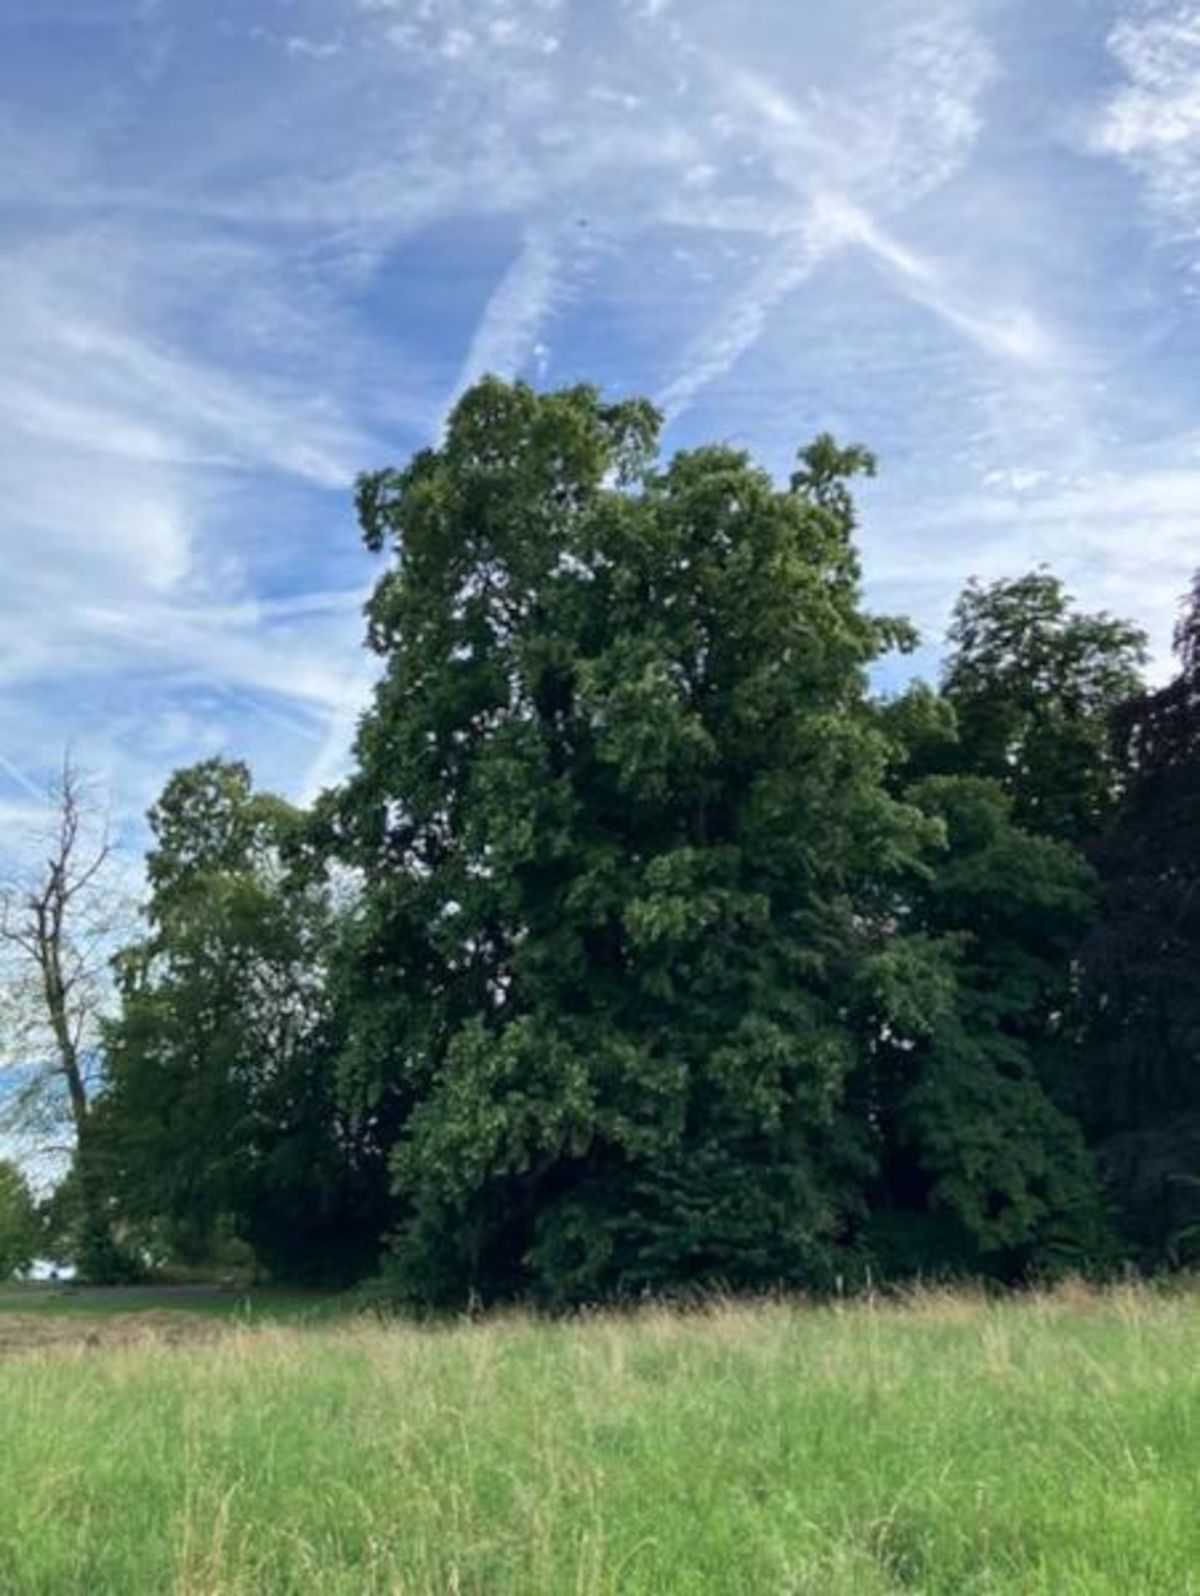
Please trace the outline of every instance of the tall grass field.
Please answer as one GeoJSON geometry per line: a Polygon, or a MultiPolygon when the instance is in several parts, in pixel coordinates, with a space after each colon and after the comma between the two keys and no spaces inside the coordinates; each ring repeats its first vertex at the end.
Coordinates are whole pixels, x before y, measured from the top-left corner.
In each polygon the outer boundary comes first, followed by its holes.
{"type": "Polygon", "coordinates": [[[950,1294],[836,1308],[731,1304],[687,1314],[656,1310],[547,1324],[516,1317],[438,1329],[367,1320],[241,1327],[207,1320],[193,1341],[128,1324],[120,1336],[81,1333],[0,1359],[0,1591],[6,1596],[270,1593],[458,1593],[462,1596],[665,1596],[669,1593],[1048,1593],[1200,1593],[1200,1296],[1129,1289],[1099,1295],[1080,1288],[1000,1303],[950,1294]]]}

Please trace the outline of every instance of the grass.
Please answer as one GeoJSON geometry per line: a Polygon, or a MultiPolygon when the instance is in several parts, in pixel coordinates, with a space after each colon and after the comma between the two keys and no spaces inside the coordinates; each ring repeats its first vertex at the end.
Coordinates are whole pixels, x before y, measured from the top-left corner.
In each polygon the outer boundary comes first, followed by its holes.
{"type": "Polygon", "coordinates": [[[0,1591],[15,1596],[321,1592],[541,1596],[929,1592],[1114,1593],[1200,1593],[1200,1296],[1127,1290],[1101,1295],[1077,1289],[1017,1302],[932,1294],[901,1304],[830,1308],[725,1305],[687,1316],[658,1310],[550,1325],[515,1317],[438,1330],[377,1322],[217,1327],[191,1345],[83,1346],[0,1361],[0,1591]]]}

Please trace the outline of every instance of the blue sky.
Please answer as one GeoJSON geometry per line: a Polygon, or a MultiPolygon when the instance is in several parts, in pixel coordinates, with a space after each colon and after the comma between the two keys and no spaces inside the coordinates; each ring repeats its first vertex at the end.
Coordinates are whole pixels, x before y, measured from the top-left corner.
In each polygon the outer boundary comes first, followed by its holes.
{"type": "Polygon", "coordinates": [[[782,472],[797,445],[824,427],[876,449],[883,473],[865,496],[862,542],[872,602],[909,611],[935,641],[961,582],[1052,563],[1083,600],[1139,617],[1163,654],[1176,601],[1200,555],[1200,3],[1096,0],[0,0],[0,837],[17,835],[64,743],[104,779],[127,837],[170,769],[218,750],[250,758],[262,782],[303,798],[338,775],[369,680],[358,611],[375,569],[357,540],[348,488],[357,469],[398,462],[435,436],[452,397],[484,369],[554,384],[585,378],[659,400],[672,445],[718,437],[747,446],[782,472]]]}

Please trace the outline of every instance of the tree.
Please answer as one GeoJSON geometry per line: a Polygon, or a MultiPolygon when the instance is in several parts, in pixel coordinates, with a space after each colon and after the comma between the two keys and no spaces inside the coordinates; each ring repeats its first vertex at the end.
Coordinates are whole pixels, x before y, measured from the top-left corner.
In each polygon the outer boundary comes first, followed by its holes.
{"type": "Polygon", "coordinates": [[[1082,845],[1096,834],[1116,795],[1118,775],[1109,741],[1113,710],[1139,690],[1147,640],[1139,628],[1105,613],[1081,614],[1059,580],[1044,569],[986,586],[971,581],[958,601],[949,634],[950,649],[943,673],[943,690],[956,715],[957,731],[953,769],[995,780],[1012,799],[1015,822],[1032,832],[1082,845]]]}
{"type": "Polygon", "coordinates": [[[103,1278],[120,1269],[91,1158],[91,1113],[101,1054],[101,1027],[109,990],[107,967],[122,918],[122,902],[114,889],[111,847],[105,823],[90,801],[85,783],[68,757],[50,794],[51,817],[41,862],[0,889],[0,955],[4,961],[2,982],[5,1055],[17,1082],[6,1112],[7,1128],[40,1149],[71,1153],[75,1160],[81,1221],[79,1265],[85,1273],[103,1278]],[[69,1141],[60,1142],[65,1123],[69,1141]]]}
{"type": "Polygon", "coordinates": [[[0,1160],[0,1282],[28,1269],[36,1254],[38,1234],[37,1210],[27,1179],[17,1165],[7,1160],[0,1160]]]}
{"type": "Polygon", "coordinates": [[[930,938],[940,950],[935,985],[911,1024],[884,1026],[852,1106],[876,1129],[878,1170],[868,1234],[878,1265],[885,1272],[984,1271],[1012,1278],[1030,1271],[1086,1267],[1107,1262],[1112,1249],[1097,1178],[1077,1121],[1053,1100],[1047,1080],[1058,1072],[1047,1056],[1072,1042],[1063,1032],[1072,1003],[1073,961],[1094,909],[1095,875],[1077,852],[1061,842],[1024,831],[1012,818],[1013,803],[996,782],[973,776],[931,776],[906,789],[908,798],[944,827],[944,846],[903,896],[910,937],[930,938]]]}
{"type": "Polygon", "coordinates": [[[872,464],[868,455],[818,439],[784,491],[737,450],[704,447],[656,465],[658,418],[646,403],[606,404],[588,387],[544,395],[487,379],[461,399],[442,447],[361,479],[357,503],[367,546],[394,554],[368,605],[368,638],[384,673],[357,740],[357,770],[318,810],[324,845],[363,882],[339,974],[348,1034],[341,1074],[352,1103],[385,1109],[400,1129],[390,1159],[403,1212],[392,1267],[409,1294],[446,1300],[530,1290],[562,1300],[716,1278],[738,1286],[822,1278],[853,1209],[862,1147],[835,1111],[864,1039],[853,1018],[895,972],[888,886],[928,844],[934,827],[884,789],[887,743],[867,702],[865,668],[907,630],[861,611],[848,478],[872,464]]]}
{"type": "Polygon", "coordinates": [[[328,890],[289,872],[282,853],[301,825],[299,813],[273,795],[254,793],[246,766],[214,759],[175,773],[149,816],[155,844],[148,857],[147,934],[118,957],[120,1013],[106,1029],[107,1081],[97,1109],[97,1136],[108,1186],[123,1219],[151,1250],[190,1264],[206,1261],[228,1231],[248,1244],[266,1267],[287,1277],[349,1278],[371,1266],[387,1200],[369,1126],[353,1124],[336,1106],[333,1068],[337,1028],[329,997],[327,967],[336,918],[328,890]]]}
{"type": "Polygon", "coordinates": [[[904,892],[899,909],[910,932],[935,939],[944,956],[920,1026],[885,1030],[863,1083],[860,1110],[877,1127],[880,1168],[871,1233],[884,1266],[985,1268],[1004,1273],[1105,1262],[1112,1249],[1095,1170],[1078,1121],[1085,1061],[1080,1044],[1079,951],[1098,914],[1098,886],[1085,850],[1118,797],[1122,777],[1110,745],[1113,708],[1137,685],[1145,641],[1137,629],[1111,616],[1078,614],[1057,579],[1042,570],[1013,581],[968,585],[956,606],[940,694],[921,683],[880,707],[881,720],[896,750],[892,790],[943,825],[945,844],[904,892]]]}
{"type": "Polygon", "coordinates": [[[1200,868],[1195,842],[1200,826],[1200,576],[1176,630],[1177,676],[1163,688],[1134,694],[1113,716],[1115,757],[1121,785],[1121,801],[1094,852],[1103,887],[1103,914],[1084,952],[1089,1023],[1084,1111],[1091,1133],[1099,1143],[1130,1241],[1146,1263],[1194,1261],[1200,1257],[1200,868]]]}

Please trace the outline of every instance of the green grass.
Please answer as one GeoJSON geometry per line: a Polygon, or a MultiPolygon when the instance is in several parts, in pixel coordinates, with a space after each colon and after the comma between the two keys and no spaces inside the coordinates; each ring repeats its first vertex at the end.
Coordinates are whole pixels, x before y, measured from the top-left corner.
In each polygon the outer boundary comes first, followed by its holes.
{"type": "Polygon", "coordinates": [[[1000,1305],[936,1294],[898,1306],[833,1309],[731,1305],[684,1317],[663,1311],[546,1326],[517,1318],[440,1330],[374,1323],[238,1329],[193,1347],[139,1346],[47,1353],[0,1362],[0,1590],[7,1596],[136,1593],[444,1593],[535,1596],[816,1593],[943,1592],[1099,1593],[1200,1592],[1200,1297],[1127,1290],[1100,1297],[1080,1290],[1000,1305]]]}

